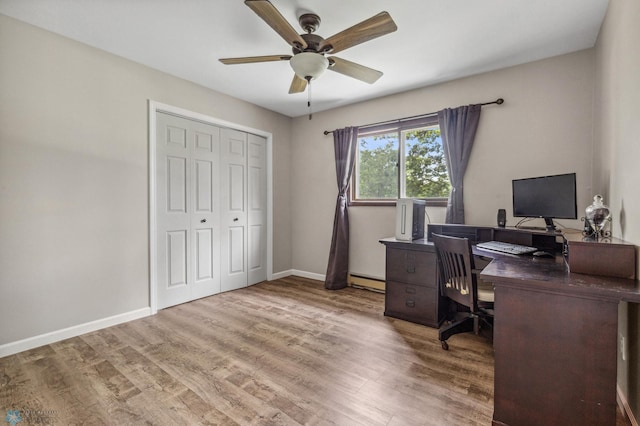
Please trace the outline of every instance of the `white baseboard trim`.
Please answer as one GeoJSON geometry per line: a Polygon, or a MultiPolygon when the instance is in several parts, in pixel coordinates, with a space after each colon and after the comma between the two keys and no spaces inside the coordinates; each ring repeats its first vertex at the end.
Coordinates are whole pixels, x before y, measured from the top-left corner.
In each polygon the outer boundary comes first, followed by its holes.
{"type": "Polygon", "coordinates": [[[274,280],[287,277],[293,275],[301,277],[306,278],[312,279],[320,281],[325,281],[326,275],[309,272],[293,269],[289,270],[271,274],[271,280],[274,280]]]}
{"type": "Polygon", "coordinates": [[[286,270],[288,271],[283,271],[275,273],[272,273],[270,280],[276,280],[281,278],[285,278],[292,275],[292,270],[286,270]]]}
{"type": "Polygon", "coordinates": [[[326,275],[309,272],[298,270],[291,270],[291,275],[301,276],[300,277],[312,279],[325,282],[326,276],[326,275]]]}
{"type": "Polygon", "coordinates": [[[83,334],[112,326],[151,315],[151,311],[150,307],[144,308],[81,324],[32,337],[21,340],[0,345],[0,358],[45,345],[56,342],[83,334]]]}

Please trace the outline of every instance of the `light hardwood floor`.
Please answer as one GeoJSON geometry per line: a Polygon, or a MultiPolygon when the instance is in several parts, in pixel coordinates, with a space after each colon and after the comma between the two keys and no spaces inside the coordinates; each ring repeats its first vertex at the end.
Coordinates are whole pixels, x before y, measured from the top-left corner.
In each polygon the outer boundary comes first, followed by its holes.
{"type": "Polygon", "coordinates": [[[493,405],[493,352],[489,341],[469,333],[450,338],[450,351],[442,351],[435,329],[383,316],[384,295],[351,288],[338,291],[326,291],[320,282],[291,277],[217,295],[160,311],[155,315],[0,359],[0,416],[7,410],[20,410],[24,423],[49,420],[51,424],[135,424],[178,425],[182,424],[259,425],[490,425],[493,405]]]}

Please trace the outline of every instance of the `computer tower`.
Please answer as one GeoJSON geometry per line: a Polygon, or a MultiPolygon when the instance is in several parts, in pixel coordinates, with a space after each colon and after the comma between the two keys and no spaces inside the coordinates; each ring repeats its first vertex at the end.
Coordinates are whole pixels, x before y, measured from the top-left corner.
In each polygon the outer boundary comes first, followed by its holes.
{"type": "Polygon", "coordinates": [[[424,238],[425,220],[425,208],[426,202],[422,200],[404,198],[397,201],[396,208],[396,231],[395,236],[397,240],[412,241],[412,240],[424,238]]]}

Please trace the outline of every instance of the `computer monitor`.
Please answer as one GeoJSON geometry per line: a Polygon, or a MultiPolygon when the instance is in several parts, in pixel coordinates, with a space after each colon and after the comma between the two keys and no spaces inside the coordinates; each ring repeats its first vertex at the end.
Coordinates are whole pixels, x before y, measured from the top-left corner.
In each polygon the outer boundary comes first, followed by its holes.
{"type": "Polygon", "coordinates": [[[571,173],[557,175],[518,179],[512,180],[513,202],[513,217],[535,217],[544,218],[547,230],[551,231],[555,230],[553,218],[570,219],[577,219],[576,182],[576,173],[571,173]]]}

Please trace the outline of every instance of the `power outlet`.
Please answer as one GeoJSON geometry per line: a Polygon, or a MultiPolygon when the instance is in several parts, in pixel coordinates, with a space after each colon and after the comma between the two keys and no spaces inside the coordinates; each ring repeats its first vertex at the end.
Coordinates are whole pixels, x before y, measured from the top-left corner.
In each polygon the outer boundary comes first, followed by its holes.
{"type": "Polygon", "coordinates": [[[621,333],[620,335],[620,349],[621,357],[623,361],[626,361],[627,356],[626,351],[626,343],[625,338],[621,333]]]}

